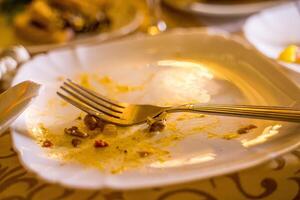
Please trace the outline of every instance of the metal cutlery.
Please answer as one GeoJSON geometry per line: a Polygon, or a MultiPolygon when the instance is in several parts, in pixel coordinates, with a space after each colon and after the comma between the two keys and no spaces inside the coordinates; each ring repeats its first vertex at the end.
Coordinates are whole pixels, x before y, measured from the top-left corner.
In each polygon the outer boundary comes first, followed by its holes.
{"type": "Polygon", "coordinates": [[[10,88],[4,92],[0,94],[0,134],[5,131],[14,120],[29,106],[33,98],[37,96],[39,92],[40,86],[40,85],[35,83],[31,81],[24,81],[10,88]]]}
{"type": "Polygon", "coordinates": [[[137,124],[145,123],[149,117],[156,117],[165,112],[167,113],[182,112],[195,112],[204,114],[239,117],[263,119],[268,120],[274,120],[300,123],[300,110],[296,110],[295,108],[275,106],[242,105],[220,105],[198,104],[188,104],[170,107],[163,107],[152,105],[137,105],[119,102],[118,102],[93,91],[83,87],[68,79],[68,80],[64,82],[57,94],[66,101],[85,112],[113,124],[121,126],[129,126],[137,124]]]}

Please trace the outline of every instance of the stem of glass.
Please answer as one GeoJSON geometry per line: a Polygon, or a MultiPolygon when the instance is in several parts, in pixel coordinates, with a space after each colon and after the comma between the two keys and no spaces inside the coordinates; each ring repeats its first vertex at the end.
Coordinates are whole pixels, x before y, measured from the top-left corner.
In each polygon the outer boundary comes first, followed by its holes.
{"type": "Polygon", "coordinates": [[[148,34],[153,35],[166,31],[167,27],[166,23],[161,19],[161,15],[160,0],[146,0],[147,2],[148,7],[149,11],[150,19],[150,25],[147,30],[148,34]]]}

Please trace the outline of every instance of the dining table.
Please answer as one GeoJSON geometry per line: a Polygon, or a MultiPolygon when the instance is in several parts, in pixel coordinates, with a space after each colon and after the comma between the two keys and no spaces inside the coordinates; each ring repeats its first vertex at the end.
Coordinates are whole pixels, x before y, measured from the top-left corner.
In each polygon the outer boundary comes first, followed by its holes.
{"type": "MultiPolygon", "coordinates": [[[[14,149],[10,133],[10,129],[0,136],[0,200],[69,200],[73,199],[80,200],[141,200],[180,200],[184,199],[189,200],[195,200],[199,199],[212,200],[253,199],[276,200],[300,200],[300,148],[296,149],[257,166],[240,171],[207,179],[164,186],[134,190],[119,190],[107,189],[91,190],[70,188],[54,183],[50,183],[41,179],[35,174],[25,169],[20,162],[17,154],[14,149]]],[[[162,18],[167,24],[167,31],[177,28],[200,28],[226,32],[240,38],[243,42],[247,42],[243,35],[241,28],[247,17],[225,19],[205,17],[193,14],[180,12],[166,6],[162,5],[162,18]]],[[[132,0],[145,17],[141,26],[136,32],[126,37],[135,37],[146,32],[150,19],[151,14],[144,1],[138,0],[132,0]]],[[[283,67],[280,70],[293,81],[300,86],[300,75],[283,67]]]]}

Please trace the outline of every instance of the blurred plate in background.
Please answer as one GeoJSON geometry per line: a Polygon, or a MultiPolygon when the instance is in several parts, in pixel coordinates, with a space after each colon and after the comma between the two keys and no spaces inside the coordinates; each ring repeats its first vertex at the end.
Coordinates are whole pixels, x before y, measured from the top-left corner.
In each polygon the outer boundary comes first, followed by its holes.
{"type": "MultiPolygon", "coordinates": [[[[252,44],[260,51],[267,56],[274,59],[277,59],[282,51],[289,45],[300,45],[300,10],[295,2],[290,2],[290,3],[272,8],[266,10],[260,13],[249,18],[246,22],[243,29],[246,39],[252,44]]],[[[300,65],[295,63],[291,63],[281,62],[284,66],[296,72],[300,73],[300,65]]]]}
{"type": "Polygon", "coordinates": [[[219,0],[220,1],[212,0],[162,0],[165,4],[173,8],[188,12],[199,14],[207,16],[224,17],[229,17],[242,16],[249,15],[262,10],[268,7],[274,6],[287,1],[287,0],[263,0],[249,1],[245,0],[241,1],[219,0]]]}
{"type": "MultiPolygon", "coordinates": [[[[20,44],[25,46],[31,53],[38,53],[47,51],[51,49],[64,47],[68,46],[72,46],[77,44],[101,42],[123,36],[128,34],[134,31],[139,27],[143,20],[143,16],[136,6],[133,5],[130,1],[126,2],[121,0],[115,0],[111,1],[108,1],[109,5],[107,12],[111,22],[109,27],[103,31],[99,31],[76,34],[74,38],[69,41],[61,43],[55,43],[32,42],[19,37],[16,33],[17,31],[14,26],[14,22],[11,15],[6,13],[0,13],[0,27],[1,31],[0,44],[0,49],[7,48],[11,46],[20,44]]],[[[20,36],[20,30],[18,33],[20,36]]]]}

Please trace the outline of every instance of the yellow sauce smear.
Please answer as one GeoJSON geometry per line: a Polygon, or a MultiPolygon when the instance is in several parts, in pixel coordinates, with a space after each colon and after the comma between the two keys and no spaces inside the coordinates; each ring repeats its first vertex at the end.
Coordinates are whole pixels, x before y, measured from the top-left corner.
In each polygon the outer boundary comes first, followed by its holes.
{"type": "Polygon", "coordinates": [[[108,171],[112,173],[118,173],[128,169],[139,167],[153,162],[160,161],[162,162],[171,157],[167,147],[174,145],[188,135],[192,134],[192,132],[184,134],[177,129],[174,123],[167,124],[166,128],[161,133],[150,133],[146,130],[147,125],[136,128],[129,128],[117,127],[117,133],[113,134],[97,130],[91,131],[86,128],[82,120],[75,119],[73,125],[78,126],[81,131],[89,134],[89,138],[80,138],[68,135],[63,132],[63,127],[57,127],[53,128],[44,126],[43,124],[39,124],[38,127],[32,128],[32,134],[42,147],[44,141],[49,140],[53,144],[51,147],[47,148],[49,156],[58,159],[68,162],[70,161],[97,168],[101,170],[108,171]],[[99,139],[108,143],[109,147],[97,148],[94,147],[94,142],[99,139]],[[81,144],[75,148],[70,141],[74,138],[81,139],[81,144]],[[147,156],[142,156],[140,155],[147,151],[147,156]]]}
{"type": "Polygon", "coordinates": [[[108,76],[104,76],[100,78],[99,77],[99,82],[109,90],[116,93],[121,93],[132,92],[138,90],[142,90],[143,88],[143,86],[131,86],[119,84],[114,81],[109,77],[108,76]]]}
{"type": "MultiPolygon", "coordinates": [[[[84,113],[79,116],[74,116],[74,120],[71,123],[58,125],[54,127],[47,127],[41,123],[31,128],[31,134],[38,142],[42,146],[44,141],[49,141],[53,144],[48,148],[44,148],[50,157],[61,160],[65,162],[74,162],[83,165],[96,168],[100,170],[112,173],[119,173],[125,170],[145,166],[158,161],[163,162],[169,159],[171,155],[168,149],[176,144],[187,136],[201,132],[206,133],[209,138],[233,139],[239,136],[238,134],[229,134],[221,135],[210,133],[209,129],[218,126],[220,122],[217,119],[203,125],[197,123],[186,130],[182,130],[178,123],[183,123],[192,119],[198,118],[201,120],[207,116],[191,113],[182,113],[171,119],[167,118],[167,123],[165,128],[162,132],[156,133],[149,133],[147,129],[147,124],[127,128],[121,127],[117,127],[116,133],[111,133],[97,129],[92,131],[87,129],[83,122],[84,113]],[[64,128],[69,128],[76,125],[80,131],[90,134],[88,138],[80,138],[68,135],[64,133],[64,128]],[[94,146],[95,140],[102,140],[108,143],[108,147],[96,148],[94,146]],[[81,143],[76,147],[73,146],[71,141],[75,138],[81,140],[81,143]]],[[[114,92],[126,92],[143,89],[143,86],[131,86],[121,85],[115,82],[109,76],[103,76],[97,80],[108,89],[114,92]]],[[[81,74],[79,82],[82,86],[92,89],[94,88],[89,78],[88,74],[81,74]]],[[[51,101],[48,106],[56,104],[51,101]]]]}

